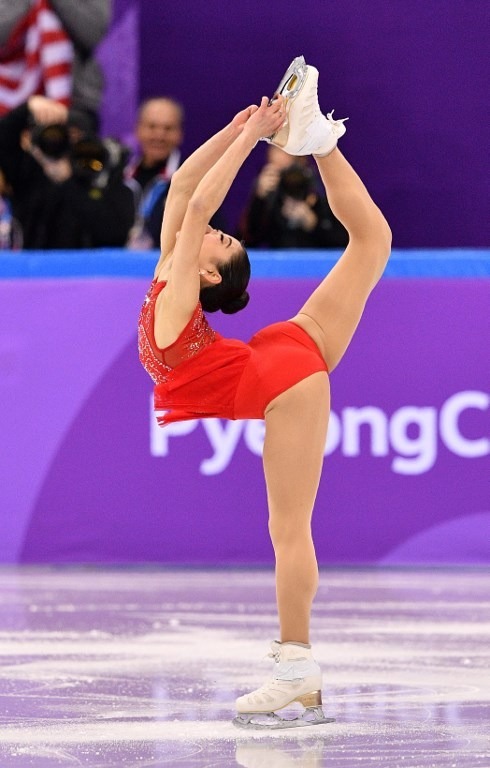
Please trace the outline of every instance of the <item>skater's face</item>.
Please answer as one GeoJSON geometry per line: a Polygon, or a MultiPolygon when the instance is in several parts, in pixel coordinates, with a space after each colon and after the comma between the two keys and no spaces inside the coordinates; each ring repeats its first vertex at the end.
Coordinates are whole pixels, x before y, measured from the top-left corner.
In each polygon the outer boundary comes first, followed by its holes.
{"type": "Polygon", "coordinates": [[[218,265],[229,262],[236,254],[242,250],[240,242],[235,238],[209,226],[204,236],[199,258],[199,266],[202,284],[211,283],[216,283],[221,281],[221,276],[218,270],[218,265]]]}

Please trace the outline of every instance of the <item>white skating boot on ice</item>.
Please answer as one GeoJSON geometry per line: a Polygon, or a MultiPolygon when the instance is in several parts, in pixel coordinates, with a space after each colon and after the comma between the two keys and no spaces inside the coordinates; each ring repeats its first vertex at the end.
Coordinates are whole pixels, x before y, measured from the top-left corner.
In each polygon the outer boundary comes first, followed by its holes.
{"type": "Polygon", "coordinates": [[[323,713],[321,692],[322,678],[320,667],[313,658],[310,646],[298,643],[281,643],[274,641],[271,645],[270,657],[274,659],[275,664],[272,678],[258,689],[237,699],[236,704],[238,715],[233,721],[234,726],[245,728],[266,728],[270,729],[306,726],[332,722],[333,718],[326,718],[323,713]],[[285,719],[275,713],[296,702],[302,704],[305,709],[300,717],[285,719]]]}
{"type": "Polygon", "coordinates": [[[315,67],[306,64],[303,56],[294,59],[276,91],[285,98],[286,120],[283,126],[272,136],[264,139],[291,155],[314,155],[323,156],[328,154],[336,147],[338,139],[343,136],[346,130],[344,123],[347,118],[340,120],[333,120],[333,111],[324,116],[321,111],[318,102],[317,87],[319,72],[315,67]]]}

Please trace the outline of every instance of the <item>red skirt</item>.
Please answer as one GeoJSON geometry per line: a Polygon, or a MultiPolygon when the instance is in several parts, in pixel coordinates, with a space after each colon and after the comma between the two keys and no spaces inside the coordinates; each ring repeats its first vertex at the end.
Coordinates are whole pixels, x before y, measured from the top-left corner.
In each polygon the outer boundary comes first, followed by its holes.
{"type": "Polygon", "coordinates": [[[172,369],[167,381],[155,386],[155,409],[167,412],[157,417],[160,426],[172,422],[200,418],[253,419],[263,419],[267,407],[272,400],[302,380],[317,372],[328,372],[326,364],[316,344],[301,327],[290,321],[284,321],[268,326],[254,335],[248,344],[238,340],[222,338],[218,334],[214,342],[172,369]]]}

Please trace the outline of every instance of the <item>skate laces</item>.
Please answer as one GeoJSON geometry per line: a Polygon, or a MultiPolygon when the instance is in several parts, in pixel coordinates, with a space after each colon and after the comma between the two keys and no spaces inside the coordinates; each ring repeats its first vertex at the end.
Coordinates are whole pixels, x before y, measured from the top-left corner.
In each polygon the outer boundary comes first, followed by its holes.
{"type": "Polygon", "coordinates": [[[332,112],[327,113],[326,118],[329,123],[332,127],[334,129],[340,129],[344,128],[343,123],[349,119],[348,117],[343,119],[334,119],[333,116],[334,110],[330,111],[332,112]]]}
{"type": "Polygon", "coordinates": [[[294,665],[302,664],[307,663],[308,660],[304,657],[299,655],[297,659],[288,659],[287,661],[281,658],[281,644],[273,641],[269,653],[263,658],[269,659],[273,659],[276,664],[280,664],[283,669],[292,669],[294,665]]]}
{"type": "Polygon", "coordinates": [[[269,653],[262,658],[267,659],[269,658],[273,659],[275,663],[279,663],[281,659],[280,654],[280,644],[276,642],[272,642],[269,653]]]}

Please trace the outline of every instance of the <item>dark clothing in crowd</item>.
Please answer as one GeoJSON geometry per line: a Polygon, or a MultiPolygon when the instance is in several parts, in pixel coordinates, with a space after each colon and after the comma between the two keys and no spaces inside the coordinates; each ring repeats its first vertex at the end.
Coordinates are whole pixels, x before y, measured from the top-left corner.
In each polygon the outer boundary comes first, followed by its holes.
{"type": "Polygon", "coordinates": [[[140,185],[141,189],[145,189],[150,182],[156,177],[165,178],[165,172],[167,163],[166,161],[162,161],[150,166],[144,166],[140,163],[134,170],[133,177],[138,184],[140,185]]]}
{"type": "Polygon", "coordinates": [[[268,198],[264,199],[253,197],[250,203],[242,223],[239,235],[249,247],[266,247],[274,249],[331,248],[345,247],[347,243],[347,234],[344,228],[334,217],[326,201],[319,198],[311,208],[318,218],[318,225],[311,231],[307,231],[291,223],[281,212],[281,207],[276,200],[268,198]]]}
{"type": "MultiPolygon", "coordinates": [[[[11,190],[12,213],[22,228],[24,249],[67,249],[123,246],[134,219],[134,203],[132,191],[124,184],[122,173],[124,158],[120,157],[119,166],[110,151],[103,147],[105,168],[96,178],[88,176],[73,164],[73,172],[70,178],[57,184],[47,177],[38,161],[28,152],[23,150],[20,143],[23,130],[29,125],[30,114],[27,105],[22,105],[0,119],[0,165],[11,190]]],[[[96,147],[100,147],[101,141],[96,139],[96,147]]],[[[77,145],[72,148],[75,155],[77,145]]]]}
{"type": "Polygon", "coordinates": [[[170,185],[171,175],[176,169],[180,160],[180,153],[177,149],[169,158],[152,165],[144,165],[141,161],[128,166],[125,173],[128,184],[131,188],[134,195],[136,211],[136,222],[131,233],[128,245],[137,249],[151,249],[159,246],[163,213],[170,185]]]}
{"type": "MultiPolygon", "coordinates": [[[[158,248],[160,243],[160,235],[164,210],[170,186],[171,176],[176,169],[180,160],[180,153],[177,149],[167,160],[159,162],[150,166],[144,165],[140,162],[135,165],[130,165],[126,170],[126,177],[135,195],[137,211],[137,220],[130,237],[128,246],[137,249],[158,248]]],[[[211,225],[218,229],[226,229],[222,214],[218,211],[211,219],[211,225]]]]}
{"type": "Polygon", "coordinates": [[[266,247],[275,249],[340,248],[347,246],[348,234],[344,227],[334,216],[325,197],[317,192],[315,178],[310,169],[293,165],[282,172],[277,188],[262,197],[253,192],[246,209],[242,215],[237,236],[245,241],[246,245],[252,247],[266,247]],[[317,224],[310,230],[306,229],[302,223],[287,213],[287,200],[294,202],[306,203],[315,216],[317,224]]]}

